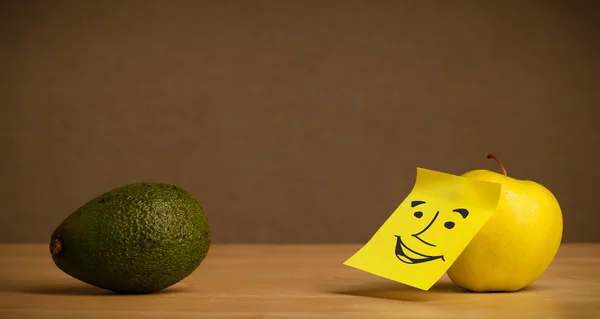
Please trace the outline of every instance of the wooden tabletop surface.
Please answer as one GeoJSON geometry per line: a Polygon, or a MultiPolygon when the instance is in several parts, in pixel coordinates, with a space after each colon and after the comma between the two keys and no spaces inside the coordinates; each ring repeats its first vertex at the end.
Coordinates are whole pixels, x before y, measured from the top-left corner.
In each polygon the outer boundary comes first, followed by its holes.
{"type": "Polygon", "coordinates": [[[192,275],[170,288],[158,293],[147,295],[118,295],[84,284],[66,275],[53,265],[46,245],[6,245],[0,245],[0,318],[109,318],[361,318],[566,318],[600,318],[600,244],[563,244],[555,261],[544,275],[528,289],[514,293],[470,293],[459,290],[445,277],[427,292],[383,279],[343,265],[343,261],[358,249],[359,245],[213,245],[206,259],[192,275]]]}

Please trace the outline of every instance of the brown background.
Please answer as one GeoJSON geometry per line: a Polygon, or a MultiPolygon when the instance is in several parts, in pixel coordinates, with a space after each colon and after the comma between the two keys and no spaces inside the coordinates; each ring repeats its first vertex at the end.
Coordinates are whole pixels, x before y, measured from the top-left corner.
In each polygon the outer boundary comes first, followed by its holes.
{"type": "Polygon", "coordinates": [[[565,220],[564,241],[599,241],[599,125],[600,83],[599,6],[590,1],[72,1],[0,1],[1,46],[0,57],[1,193],[0,241],[46,242],[55,226],[81,204],[107,190],[126,183],[147,180],[175,183],[191,191],[204,205],[212,224],[215,242],[357,242],[367,240],[410,191],[417,166],[459,174],[475,168],[498,169],[494,162],[486,159],[488,151],[500,155],[512,177],[536,180],[552,190],[562,205],[565,220]]]}

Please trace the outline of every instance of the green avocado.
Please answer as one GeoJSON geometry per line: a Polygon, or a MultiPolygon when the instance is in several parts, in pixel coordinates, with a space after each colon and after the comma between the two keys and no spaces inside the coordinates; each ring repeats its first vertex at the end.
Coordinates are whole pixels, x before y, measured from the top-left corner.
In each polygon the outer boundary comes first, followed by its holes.
{"type": "Polygon", "coordinates": [[[190,275],[201,263],[208,253],[211,242],[211,235],[208,220],[200,203],[182,188],[170,184],[150,182],[142,182],[122,186],[109,191],[89,201],[67,217],[56,229],[51,236],[50,251],[53,260],[57,267],[70,276],[91,285],[118,293],[139,294],[156,292],[175,284],[190,275]]]}

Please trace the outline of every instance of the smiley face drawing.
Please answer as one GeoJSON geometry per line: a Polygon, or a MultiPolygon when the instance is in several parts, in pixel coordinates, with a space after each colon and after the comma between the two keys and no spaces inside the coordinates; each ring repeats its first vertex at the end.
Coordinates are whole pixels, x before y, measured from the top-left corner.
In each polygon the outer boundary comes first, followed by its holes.
{"type": "Polygon", "coordinates": [[[502,184],[487,182],[417,167],[416,181],[412,189],[383,224],[377,229],[368,242],[345,261],[345,265],[427,291],[443,276],[482,227],[495,212],[501,194],[502,184]]]}
{"type": "Polygon", "coordinates": [[[413,209],[412,218],[419,220],[420,222],[413,221],[411,228],[402,230],[402,234],[393,234],[396,238],[395,253],[397,259],[407,264],[417,264],[439,260],[445,262],[442,244],[434,241],[440,231],[451,231],[455,227],[457,222],[456,217],[460,219],[466,219],[470,212],[464,208],[458,208],[454,209],[450,212],[444,212],[428,206],[426,201],[416,200],[411,200],[410,205],[413,209]]]}

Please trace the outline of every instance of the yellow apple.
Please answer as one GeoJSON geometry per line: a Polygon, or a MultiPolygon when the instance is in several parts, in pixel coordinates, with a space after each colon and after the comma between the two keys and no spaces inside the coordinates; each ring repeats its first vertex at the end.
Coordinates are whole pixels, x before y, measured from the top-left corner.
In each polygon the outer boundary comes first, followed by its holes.
{"type": "Polygon", "coordinates": [[[520,290],[532,284],[544,273],[554,259],[561,243],[563,230],[563,221],[561,209],[556,198],[545,186],[533,181],[516,179],[508,176],[504,167],[497,157],[491,154],[487,156],[496,160],[500,166],[502,174],[486,170],[474,170],[461,175],[467,178],[502,183],[501,194],[497,210],[472,240],[447,272],[450,279],[458,286],[473,292],[512,292],[520,290]]]}

